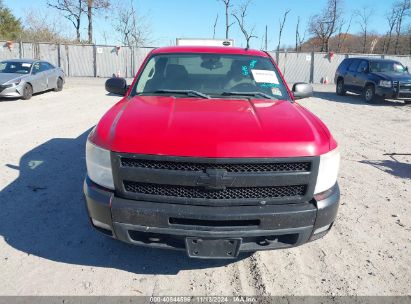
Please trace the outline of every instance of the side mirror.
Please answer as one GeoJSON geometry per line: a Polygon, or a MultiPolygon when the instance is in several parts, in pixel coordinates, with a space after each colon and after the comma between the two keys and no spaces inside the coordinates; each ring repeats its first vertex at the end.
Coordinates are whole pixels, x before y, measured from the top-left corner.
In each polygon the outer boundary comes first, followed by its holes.
{"type": "Polygon", "coordinates": [[[313,96],[313,90],[312,85],[311,85],[307,83],[295,83],[293,86],[292,91],[295,99],[300,99],[309,97],[313,96]]]}
{"type": "Polygon", "coordinates": [[[115,77],[108,79],[105,83],[105,87],[106,91],[107,91],[114,94],[124,96],[127,92],[128,87],[127,84],[126,80],[124,78],[115,77]]]}
{"type": "Polygon", "coordinates": [[[407,65],[405,68],[405,70],[408,74],[409,73],[409,69],[407,65]]]}

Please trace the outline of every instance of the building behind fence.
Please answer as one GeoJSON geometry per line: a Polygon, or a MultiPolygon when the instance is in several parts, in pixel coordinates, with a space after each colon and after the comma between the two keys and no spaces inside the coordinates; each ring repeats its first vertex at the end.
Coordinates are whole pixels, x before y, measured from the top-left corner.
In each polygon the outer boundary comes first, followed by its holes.
{"type": "MultiPolygon", "coordinates": [[[[102,45],[89,45],[38,43],[19,42],[11,46],[4,41],[0,41],[0,60],[22,58],[33,58],[45,60],[63,69],[67,76],[98,77],[110,77],[114,74],[119,74],[123,77],[134,77],[145,57],[153,49],[148,47],[141,48],[122,46],[122,47],[102,45]]],[[[344,58],[353,57],[373,57],[391,59],[401,62],[403,65],[411,67],[411,56],[372,55],[366,54],[336,54],[311,52],[270,52],[271,56],[276,60],[287,81],[291,83],[299,82],[322,83],[326,80],[332,83],[335,72],[338,66],[344,58]]]]}

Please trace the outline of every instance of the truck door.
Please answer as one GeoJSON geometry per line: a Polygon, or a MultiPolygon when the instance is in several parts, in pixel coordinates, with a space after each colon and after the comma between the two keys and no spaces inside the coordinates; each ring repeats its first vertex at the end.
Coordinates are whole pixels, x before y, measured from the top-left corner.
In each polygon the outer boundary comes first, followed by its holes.
{"type": "Polygon", "coordinates": [[[357,70],[360,63],[360,60],[356,59],[353,59],[347,70],[347,73],[345,77],[344,78],[344,84],[348,90],[355,91],[356,85],[357,70]]]}
{"type": "Polygon", "coordinates": [[[357,70],[357,76],[355,79],[355,86],[357,91],[362,91],[368,79],[368,73],[369,69],[368,65],[368,61],[365,60],[361,60],[357,70]]]}

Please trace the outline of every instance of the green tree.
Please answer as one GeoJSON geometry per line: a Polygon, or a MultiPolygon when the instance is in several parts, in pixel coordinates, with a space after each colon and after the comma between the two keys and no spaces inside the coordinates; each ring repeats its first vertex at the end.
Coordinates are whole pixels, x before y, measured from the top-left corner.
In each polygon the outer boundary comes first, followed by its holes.
{"type": "Polygon", "coordinates": [[[3,5],[2,0],[0,0],[0,39],[14,40],[19,37],[22,32],[22,27],[20,19],[16,18],[11,12],[8,8],[3,5]]]}

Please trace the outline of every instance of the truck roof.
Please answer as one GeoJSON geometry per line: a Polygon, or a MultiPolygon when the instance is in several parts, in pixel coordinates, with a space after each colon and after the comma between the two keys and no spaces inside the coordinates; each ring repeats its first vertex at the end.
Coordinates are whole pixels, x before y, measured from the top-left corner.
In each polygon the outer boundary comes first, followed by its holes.
{"type": "Polygon", "coordinates": [[[377,58],[371,57],[351,57],[346,59],[355,59],[364,60],[372,62],[398,62],[397,60],[391,59],[380,58],[376,57],[377,58]]]}
{"type": "Polygon", "coordinates": [[[172,46],[170,47],[161,47],[153,50],[152,54],[181,53],[204,53],[223,54],[242,55],[257,56],[264,57],[268,57],[268,54],[262,51],[255,50],[251,49],[247,49],[235,47],[229,47],[207,46],[172,46]]]}

